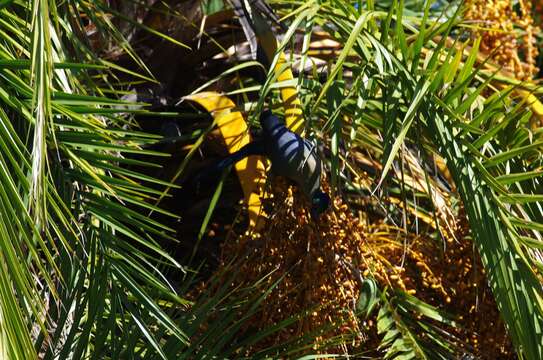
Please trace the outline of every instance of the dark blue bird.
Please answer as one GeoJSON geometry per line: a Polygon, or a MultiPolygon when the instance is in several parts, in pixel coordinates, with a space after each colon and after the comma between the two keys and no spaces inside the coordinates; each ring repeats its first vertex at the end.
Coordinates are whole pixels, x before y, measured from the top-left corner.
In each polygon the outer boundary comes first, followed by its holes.
{"type": "Polygon", "coordinates": [[[321,190],[321,180],[322,164],[317,152],[317,147],[297,134],[289,130],[280,119],[267,110],[261,114],[260,119],[262,130],[261,138],[246,145],[219,162],[204,173],[208,175],[217,173],[250,155],[258,155],[267,157],[272,163],[271,171],[274,175],[283,176],[295,182],[311,203],[311,215],[315,219],[328,208],[330,201],[329,196],[321,190]]]}

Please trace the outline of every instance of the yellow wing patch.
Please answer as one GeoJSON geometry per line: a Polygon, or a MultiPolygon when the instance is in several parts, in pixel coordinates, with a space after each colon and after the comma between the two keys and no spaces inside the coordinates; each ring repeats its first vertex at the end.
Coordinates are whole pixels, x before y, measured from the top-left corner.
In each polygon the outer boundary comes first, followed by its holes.
{"type": "MultiPolygon", "coordinates": [[[[194,102],[201,106],[212,115],[216,122],[225,143],[227,149],[230,154],[236,152],[251,141],[251,137],[248,130],[247,124],[240,111],[235,108],[234,102],[224,95],[214,92],[203,92],[188,96],[184,98],[194,102]]],[[[261,198],[264,185],[266,178],[264,158],[257,156],[250,156],[235,164],[235,168],[244,194],[245,201],[248,207],[249,225],[249,229],[258,230],[263,223],[263,220],[266,216],[262,209],[261,198]]]]}
{"type": "MultiPolygon", "coordinates": [[[[285,122],[287,127],[292,131],[302,135],[304,130],[301,103],[298,97],[296,86],[288,86],[280,88],[280,93],[285,111],[285,122]]],[[[272,31],[266,21],[264,20],[255,12],[254,16],[255,24],[255,31],[258,41],[264,52],[269,62],[271,63],[277,51],[277,41],[272,31]]],[[[277,77],[278,82],[288,81],[294,79],[293,73],[288,63],[284,52],[280,52],[278,56],[278,60],[274,68],[274,71],[277,77]]]]}

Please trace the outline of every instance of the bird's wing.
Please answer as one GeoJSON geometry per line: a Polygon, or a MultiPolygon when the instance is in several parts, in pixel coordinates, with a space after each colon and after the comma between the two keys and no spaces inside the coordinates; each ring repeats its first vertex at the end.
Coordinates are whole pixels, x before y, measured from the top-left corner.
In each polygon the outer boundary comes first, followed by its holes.
{"type": "Polygon", "coordinates": [[[224,169],[229,167],[233,165],[246,157],[254,155],[265,155],[265,151],[263,142],[259,140],[249,143],[241,148],[241,149],[233,153],[216,163],[217,164],[212,165],[196,176],[195,181],[199,182],[204,179],[206,179],[221,173],[224,169]]]}
{"type": "Polygon", "coordinates": [[[305,139],[304,140],[304,149],[303,153],[304,159],[302,164],[303,184],[303,188],[304,192],[310,200],[316,190],[320,189],[320,184],[322,168],[321,160],[317,152],[317,148],[315,144],[305,139]]]}

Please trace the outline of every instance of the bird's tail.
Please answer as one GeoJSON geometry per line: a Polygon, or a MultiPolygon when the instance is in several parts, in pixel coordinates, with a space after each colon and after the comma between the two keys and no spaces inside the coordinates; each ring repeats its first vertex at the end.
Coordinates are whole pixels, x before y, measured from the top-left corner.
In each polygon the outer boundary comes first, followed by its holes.
{"type": "Polygon", "coordinates": [[[200,172],[192,181],[197,184],[205,180],[218,177],[222,172],[225,169],[233,165],[246,157],[253,155],[264,155],[264,146],[262,141],[254,141],[244,146],[239,150],[233,153],[221,160],[200,172]]]}
{"type": "Polygon", "coordinates": [[[278,26],[281,30],[285,31],[288,29],[280,20],[271,7],[267,4],[266,0],[229,0],[232,6],[236,15],[243,21],[248,21],[250,25],[254,28],[255,16],[259,16],[263,19],[278,26]]]}
{"type": "MultiPolygon", "coordinates": [[[[262,48],[263,44],[268,44],[264,46],[270,46],[269,42],[263,41],[263,38],[271,37],[275,39],[271,28],[267,22],[273,23],[279,26],[283,32],[287,30],[286,26],[280,22],[278,17],[273,11],[271,7],[267,4],[265,0],[229,0],[240,23],[243,31],[249,43],[251,54],[251,58],[261,63],[266,68],[257,72],[256,79],[262,85],[266,79],[266,74],[272,59],[268,57],[275,52],[275,49],[266,49],[262,48]]],[[[275,41],[272,44],[276,46],[275,41]]]]}

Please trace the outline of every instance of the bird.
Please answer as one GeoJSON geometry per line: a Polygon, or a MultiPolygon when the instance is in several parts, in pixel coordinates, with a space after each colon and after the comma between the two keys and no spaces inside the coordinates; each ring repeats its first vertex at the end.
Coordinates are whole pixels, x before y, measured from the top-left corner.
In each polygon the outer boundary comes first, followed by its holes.
{"type": "MultiPolygon", "coordinates": [[[[260,122],[262,129],[261,136],[223,159],[195,177],[197,182],[204,178],[210,178],[248,156],[255,155],[263,156],[271,160],[271,174],[278,176],[282,176],[296,183],[311,204],[310,214],[315,220],[329,207],[330,197],[321,188],[322,163],[314,144],[287,128],[286,123],[282,121],[269,110],[263,110],[260,115],[260,122]]],[[[263,49],[264,38],[270,35],[271,29],[267,22],[272,22],[284,30],[286,29],[274,12],[264,0],[229,0],[239,20],[250,46],[252,58],[260,62],[268,70],[271,59],[265,54],[274,52],[269,49],[263,49]]],[[[264,84],[267,75],[263,72],[258,74],[255,78],[260,84],[264,84]]]]}
{"type": "Polygon", "coordinates": [[[257,40],[259,32],[266,31],[271,31],[271,27],[264,22],[272,23],[278,26],[281,30],[286,31],[287,27],[279,21],[280,20],[271,7],[263,0],[229,0],[236,16],[237,16],[243,31],[250,46],[252,58],[258,61],[257,53],[259,45],[257,40]]]}
{"type": "Polygon", "coordinates": [[[270,58],[275,51],[275,40],[270,43],[262,42],[263,38],[270,37],[276,39],[270,24],[274,24],[284,32],[288,29],[280,20],[271,7],[267,4],[265,0],[229,0],[229,1],[240,24],[244,34],[248,42],[251,55],[251,59],[256,61],[263,65],[264,69],[258,68],[253,76],[257,82],[263,84],[266,79],[266,71],[269,69],[272,58],[270,58]]]}
{"type": "Polygon", "coordinates": [[[330,196],[321,189],[322,163],[315,144],[288,129],[283,121],[269,110],[264,110],[260,116],[262,132],[259,137],[210,167],[196,177],[196,181],[213,176],[248,156],[255,155],[267,157],[271,162],[271,174],[278,176],[282,176],[294,182],[311,203],[310,215],[314,219],[318,219],[321,214],[327,210],[330,204],[330,196]]]}

